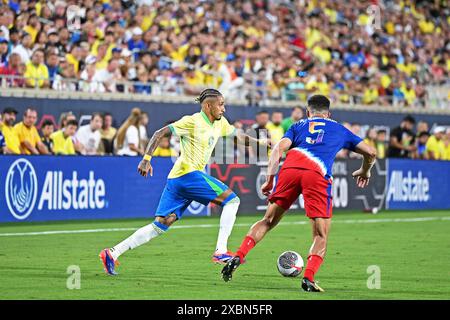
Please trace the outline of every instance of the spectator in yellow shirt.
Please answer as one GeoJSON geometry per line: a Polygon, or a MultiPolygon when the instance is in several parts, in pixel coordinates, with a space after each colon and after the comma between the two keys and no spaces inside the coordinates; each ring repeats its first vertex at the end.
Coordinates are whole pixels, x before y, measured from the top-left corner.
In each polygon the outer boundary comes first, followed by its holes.
{"type": "Polygon", "coordinates": [[[78,121],[73,119],[67,121],[66,126],[62,129],[55,132],[50,136],[53,141],[53,151],[55,155],[74,155],[76,154],[72,139],[76,132],[78,127],[78,121]]]}
{"type": "Polygon", "coordinates": [[[367,89],[365,89],[363,97],[363,103],[366,104],[370,104],[375,103],[378,99],[379,95],[377,82],[375,80],[371,80],[369,86],[367,89]]]}
{"type": "Polygon", "coordinates": [[[447,128],[447,130],[446,135],[444,139],[445,151],[445,160],[450,161],[450,128],[447,128]]]}
{"type": "Polygon", "coordinates": [[[273,111],[271,118],[271,122],[266,125],[266,127],[269,132],[269,134],[271,138],[271,143],[273,147],[274,145],[280,141],[284,134],[284,130],[282,124],[283,118],[283,114],[279,111],[275,111],[274,113],[273,111]]]}
{"type": "Polygon", "coordinates": [[[178,155],[176,151],[172,148],[170,146],[170,140],[168,136],[164,136],[166,137],[162,137],[157,148],[155,150],[153,154],[154,158],[155,156],[164,157],[177,157],[178,155]]]}
{"type": "Polygon", "coordinates": [[[35,126],[37,119],[37,112],[34,108],[29,108],[25,111],[22,122],[18,123],[14,126],[14,130],[18,137],[22,148],[25,154],[50,154],[46,147],[43,143],[35,126]]]}
{"type": "Polygon", "coordinates": [[[370,146],[374,148],[376,148],[377,132],[374,128],[367,129],[366,136],[363,141],[370,146]]]}
{"type": "Polygon", "coordinates": [[[45,52],[41,49],[37,49],[33,54],[31,60],[26,65],[26,69],[24,75],[26,79],[26,86],[32,88],[36,87],[43,88],[49,88],[49,75],[47,67],[45,64],[43,64],[45,52]]]}
{"type": "Polygon", "coordinates": [[[13,126],[16,119],[17,110],[7,107],[2,112],[3,123],[0,124],[0,129],[5,139],[6,146],[5,153],[15,154],[19,154],[23,153],[17,133],[15,131],[13,126]]]}
{"type": "Polygon", "coordinates": [[[195,70],[195,68],[191,66],[189,66],[183,73],[186,86],[185,87],[185,92],[188,94],[198,94],[204,89],[205,83],[204,85],[205,78],[203,73],[199,70],[195,70]]]}
{"type": "Polygon", "coordinates": [[[434,129],[434,133],[428,140],[426,144],[426,151],[429,159],[434,160],[445,160],[446,158],[446,150],[445,145],[443,140],[445,135],[445,131],[446,131],[445,127],[444,127],[439,126],[434,129]]]}
{"type": "Polygon", "coordinates": [[[384,159],[386,156],[387,133],[386,130],[382,129],[377,131],[376,146],[377,154],[377,158],[382,159],[384,159]]]}
{"type": "Polygon", "coordinates": [[[409,106],[413,105],[415,102],[416,98],[416,94],[411,82],[412,81],[408,81],[407,83],[400,88],[400,90],[404,95],[406,101],[409,106]]]}
{"type": "Polygon", "coordinates": [[[24,31],[29,34],[30,34],[33,43],[35,43],[38,32],[41,30],[41,24],[39,21],[39,17],[35,14],[33,14],[29,16],[27,25],[23,28],[23,32],[24,31]]]}

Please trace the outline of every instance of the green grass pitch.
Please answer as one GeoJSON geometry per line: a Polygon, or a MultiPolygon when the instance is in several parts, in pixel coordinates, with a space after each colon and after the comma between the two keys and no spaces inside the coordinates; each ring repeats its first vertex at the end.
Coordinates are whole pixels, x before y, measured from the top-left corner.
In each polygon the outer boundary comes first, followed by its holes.
{"type": "MultiPolygon", "coordinates": [[[[221,266],[213,264],[210,259],[216,242],[218,218],[186,218],[176,223],[177,228],[143,246],[128,252],[120,258],[119,276],[111,277],[104,274],[97,254],[102,248],[113,245],[129,235],[133,231],[113,231],[55,234],[17,235],[10,234],[49,231],[124,228],[138,228],[151,220],[123,220],[12,224],[0,225],[0,299],[258,299],[450,299],[450,211],[415,212],[382,212],[377,215],[358,213],[335,212],[332,225],[327,256],[316,277],[326,292],[321,294],[304,293],[300,288],[301,278],[284,278],[276,270],[276,260],[279,254],[286,250],[296,250],[305,259],[311,243],[311,232],[307,218],[299,214],[287,214],[282,221],[247,257],[247,262],[235,272],[233,280],[226,284],[220,277],[221,266]],[[67,268],[72,265],[79,266],[81,274],[81,288],[69,290],[66,285],[68,277],[67,268]],[[367,284],[369,276],[368,266],[379,266],[381,274],[381,289],[368,289],[367,284]]],[[[230,249],[235,250],[250,226],[259,216],[238,216],[237,224],[230,239],[230,249]]]]}

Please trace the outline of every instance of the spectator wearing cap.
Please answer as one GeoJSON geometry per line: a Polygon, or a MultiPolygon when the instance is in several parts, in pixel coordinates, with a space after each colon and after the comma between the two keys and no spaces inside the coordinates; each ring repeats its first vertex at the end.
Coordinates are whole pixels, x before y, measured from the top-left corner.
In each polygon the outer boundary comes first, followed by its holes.
{"type": "Polygon", "coordinates": [[[433,160],[446,160],[446,147],[444,141],[445,134],[446,132],[446,128],[442,126],[438,126],[434,128],[433,133],[429,138],[426,144],[426,150],[428,159],[433,160]]]}
{"type": "Polygon", "coordinates": [[[16,154],[20,154],[24,152],[21,146],[19,138],[16,131],[14,129],[14,123],[16,119],[17,111],[13,108],[8,107],[3,110],[2,115],[2,123],[0,123],[0,130],[4,137],[6,145],[5,149],[5,153],[16,154]]]}
{"type": "Polygon", "coordinates": [[[404,158],[409,157],[409,153],[415,151],[414,140],[414,134],[412,133],[415,123],[415,119],[410,116],[406,116],[402,121],[399,127],[394,128],[391,132],[388,153],[388,157],[397,158],[404,158]]]}
{"type": "Polygon", "coordinates": [[[39,87],[40,88],[48,88],[50,84],[49,81],[49,74],[47,66],[43,64],[45,53],[43,49],[38,49],[33,53],[31,61],[26,64],[25,79],[26,77],[26,86],[33,88],[39,87]]]}
{"type": "Polygon", "coordinates": [[[114,47],[112,50],[112,58],[119,60],[121,57],[122,49],[119,47],[114,47]]]}
{"type": "Polygon", "coordinates": [[[139,57],[139,53],[140,51],[144,51],[146,48],[145,42],[142,40],[142,36],[143,32],[141,28],[137,26],[132,29],[132,36],[130,40],[129,39],[127,44],[129,50],[134,53],[134,58],[137,60],[139,57]]]}
{"type": "Polygon", "coordinates": [[[23,117],[23,121],[18,123],[14,126],[14,130],[17,134],[22,148],[25,154],[32,154],[36,155],[41,154],[47,154],[50,152],[42,142],[38,132],[35,126],[37,119],[38,114],[36,110],[32,108],[29,108],[25,110],[23,117]]]}

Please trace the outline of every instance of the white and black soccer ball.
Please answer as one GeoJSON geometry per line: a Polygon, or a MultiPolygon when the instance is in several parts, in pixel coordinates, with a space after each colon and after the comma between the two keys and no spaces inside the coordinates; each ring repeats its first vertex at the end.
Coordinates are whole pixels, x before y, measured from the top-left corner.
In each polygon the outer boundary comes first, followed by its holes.
{"type": "Polygon", "coordinates": [[[304,264],[302,257],[297,252],[293,251],[285,251],[278,257],[277,262],[277,267],[280,274],[286,277],[295,277],[301,274],[304,264]]]}

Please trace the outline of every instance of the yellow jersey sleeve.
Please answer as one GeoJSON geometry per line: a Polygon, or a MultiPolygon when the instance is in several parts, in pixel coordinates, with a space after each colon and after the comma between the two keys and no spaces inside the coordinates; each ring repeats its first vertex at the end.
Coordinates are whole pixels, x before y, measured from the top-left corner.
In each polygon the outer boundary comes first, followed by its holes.
{"type": "Polygon", "coordinates": [[[178,136],[183,136],[190,135],[194,130],[195,126],[195,122],[192,116],[184,116],[179,120],[169,125],[169,127],[173,134],[174,134],[178,136]]]}
{"type": "Polygon", "coordinates": [[[224,117],[222,117],[222,125],[221,136],[227,136],[233,134],[235,131],[235,127],[229,123],[227,119],[224,117]]]}

